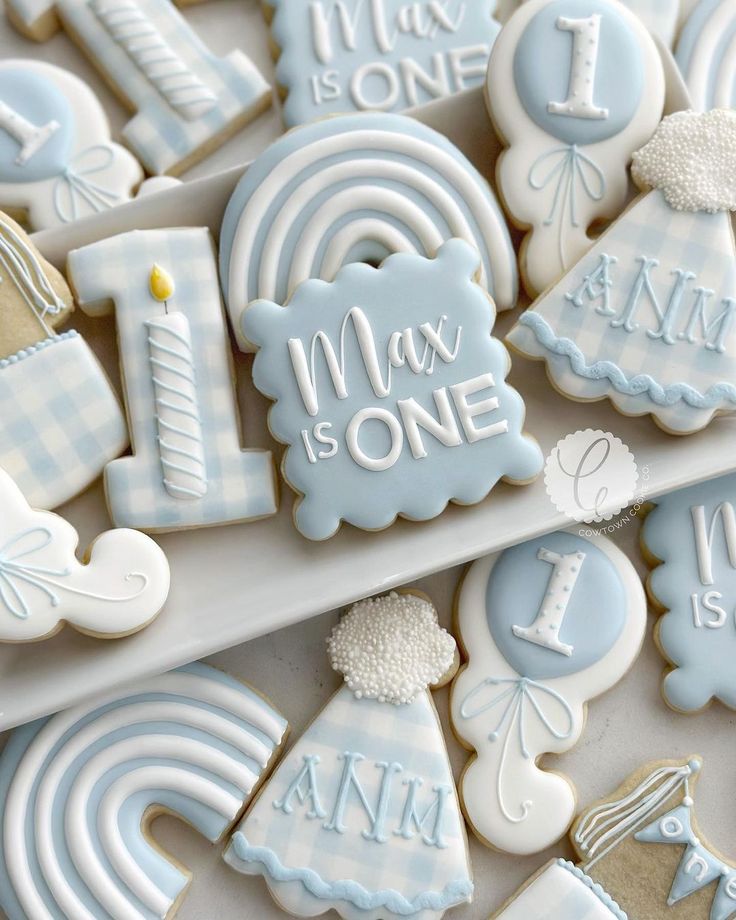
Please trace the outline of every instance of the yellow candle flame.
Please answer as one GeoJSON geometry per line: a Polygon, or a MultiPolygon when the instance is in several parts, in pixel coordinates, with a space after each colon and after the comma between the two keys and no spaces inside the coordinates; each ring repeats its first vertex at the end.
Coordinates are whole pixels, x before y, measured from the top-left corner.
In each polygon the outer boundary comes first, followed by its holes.
{"type": "Polygon", "coordinates": [[[175,289],[174,281],[171,275],[162,267],[154,262],[149,278],[149,288],[152,295],[158,302],[165,302],[173,296],[175,289]]]}

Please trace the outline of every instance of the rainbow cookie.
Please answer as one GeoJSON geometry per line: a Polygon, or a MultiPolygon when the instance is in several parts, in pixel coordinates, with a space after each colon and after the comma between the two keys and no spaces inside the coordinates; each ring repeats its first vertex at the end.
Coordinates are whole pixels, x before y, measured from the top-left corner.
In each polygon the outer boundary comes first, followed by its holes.
{"type": "Polygon", "coordinates": [[[641,537],[642,546],[646,559],[653,568],[648,580],[648,591],[653,602],[663,614],[657,625],[656,638],[660,649],[670,665],[663,681],[662,690],[665,701],[676,710],[690,713],[701,710],[714,698],[736,709],[736,674],[734,667],[736,648],[734,609],[736,594],[736,476],[728,475],[674,492],[657,499],[655,507],[646,517],[641,537]]]}
{"type": "Polygon", "coordinates": [[[62,504],[89,486],[101,473],[106,463],[120,455],[128,445],[127,425],[118,400],[102,368],[83,338],[72,330],[60,334],[55,331],[70,315],[75,304],[64,277],[42,258],[25,232],[12,220],[0,212],[0,414],[0,465],[15,481],[33,507],[50,509],[62,504]]]}
{"type": "Polygon", "coordinates": [[[629,196],[627,165],[633,152],[650,138],[662,115],[665,89],[662,64],[656,47],[641,20],[616,0],[529,0],[514,13],[495,42],[489,65],[486,96],[493,123],[508,149],[499,158],[496,171],[498,187],[510,216],[519,227],[529,231],[523,242],[520,259],[522,280],[532,297],[558,280],[592,245],[588,230],[595,221],[609,220],[620,214],[629,196]]]}
{"type": "Polygon", "coordinates": [[[234,834],[224,856],[229,866],[247,875],[262,875],[276,901],[288,912],[305,918],[335,910],[345,920],[438,920],[448,908],[471,900],[473,888],[466,838],[441,727],[429,690],[449,680],[457,664],[454,639],[438,626],[436,611],[427,599],[416,594],[394,594],[356,603],[335,628],[327,644],[332,667],[344,675],[344,684],[289,751],[234,834]]]}
{"type": "Polygon", "coordinates": [[[244,308],[260,297],[283,305],[302,281],[315,277],[331,282],[343,264],[360,261],[376,264],[393,252],[413,252],[432,257],[445,240],[455,236],[474,246],[481,255],[481,284],[491,293],[499,310],[513,308],[517,295],[516,259],[506,224],[488,184],[459,150],[442,135],[406,116],[364,113],[323,120],[292,131],[272,145],[247,170],[228,203],[220,233],[220,274],[232,324],[241,348],[249,350],[239,322],[244,308]]]}
{"type": "Polygon", "coordinates": [[[598,240],[583,259],[524,313],[506,339],[511,346],[529,357],[545,360],[554,386],[575,400],[610,398],[618,410],[628,415],[651,414],[658,425],[671,433],[688,434],[703,428],[716,414],[736,410],[736,255],[730,213],[736,204],[731,176],[736,168],[736,114],[722,109],[709,113],[679,112],[664,119],[651,141],[633,156],[632,176],[646,192],[598,240]]]}
{"type": "Polygon", "coordinates": [[[505,348],[490,335],[496,315],[492,302],[477,281],[479,254],[461,239],[442,244],[434,260],[403,252],[389,256],[379,269],[357,263],[340,268],[334,281],[309,280],[298,287],[286,306],[264,300],[252,303],[242,316],[245,337],[260,347],[252,368],[255,387],[275,402],[269,413],[269,426],[276,439],[289,446],[282,464],[283,476],[299,495],[294,514],[297,529],[311,540],[331,538],[343,521],[374,531],[391,525],[398,515],[423,522],[439,515],[450,501],[470,505],[482,500],[502,477],[518,484],[532,480],[541,469],[542,459],[538,445],[522,433],[525,408],[520,396],[505,381],[509,363],[505,348]]]}
{"type": "Polygon", "coordinates": [[[42,230],[102,211],[128,200],[143,178],[142,170],[135,159],[126,149],[111,141],[107,118],[99,102],[86,83],[68,71],[41,61],[17,59],[7,59],[0,62],[0,205],[26,214],[33,229],[42,230]]]}
{"type": "Polygon", "coordinates": [[[130,686],[15,730],[0,757],[0,904],[10,920],[101,920],[112,917],[133,920],[169,920],[179,907],[191,879],[189,872],[162,852],[150,838],[150,824],[159,813],[174,813],[214,844],[223,838],[268,770],[285,736],[288,724],[271,706],[247,686],[204,664],[195,664],[130,686]]]}
{"type": "Polygon", "coordinates": [[[707,842],[696,824],[693,794],[702,766],[700,759],[694,756],[685,761],[662,761],[646,765],[629,777],[619,789],[586,810],[577,820],[570,837],[581,861],[576,865],[562,858],[547,863],[493,916],[493,920],[628,920],[729,920],[736,909],[736,869],[707,842]]]}
{"type": "Polygon", "coordinates": [[[336,2],[332,0],[267,0],[272,40],[278,50],[277,80],[285,96],[283,111],[286,126],[302,124],[322,116],[356,110],[397,111],[482,84],[491,47],[501,26],[493,17],[496,0],[442,0],[423,0],[419,4],[398,0],[336,2]]]}
{"type": "Polygon", "coordinates": [[[170,575],[167,559],[156,543],[144,535],[131,530],[112,530],[100,535],[86,551],[83,564],[75,556],[79,536],[67,521],[53,513],[31,509],[12,479],[0,468],[0,642],[31,641],[48,637],[67,623],[81,632],[101,637],[117,637],[136,632],[148,624],[161,610],[169,593],[170,575]]]}
{"type": "Polygon", "coordinates": [[[587,701],[614,686],[626,673],[639,653],[646,625],[646,601],[638,575],[628,559],[606,537],[582,537],[573,531],[553,533],[479,560],[468,569],[457,598],[457,625],[469,661],[453,683],[451,702],[452,727],[463,744],[476,753],[463,772],[460,789],[465,816],[480,841],[508,853],[527,854],[543,850],[565,834],[575,814],[575,789],[567,776],[539,768],[537,761],[546,752],[558,754],[571,749],[584,731],[587,701]]]}
{"type": "Polygon", "coordinates": [[[714,108],[732,108],[736,99],[736,51],[733,44],[736,31],[736,4],[731,0],[698,0],[683,28],[677,43],[676,60],[688,89],[692,107],[699,111],[707,111],[714,108]]]}

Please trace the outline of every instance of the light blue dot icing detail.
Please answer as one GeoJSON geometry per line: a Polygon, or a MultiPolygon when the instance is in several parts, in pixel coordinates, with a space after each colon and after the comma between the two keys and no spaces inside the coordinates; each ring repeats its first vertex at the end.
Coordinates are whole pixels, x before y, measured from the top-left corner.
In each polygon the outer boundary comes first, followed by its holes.
{"type": "Polygon", "coordinates": [[[508,358],[503,345],[489,335],[494,317],[485,293],[471,280],[478,266],[477,254],[460,240],[452,240],[442,246],[435,261],[404,253],[391,256],[380,269],[358,264],[343,267],[334,283],[310,280],[300,286],[287,306],[259,300],[243,313],[245,336],[260,347],[252,369],[255,387],[277,403],[270,411],[269,425],[276,438],[290,446],[282,466],[286,479],[302,496],[295,513],[297,528],[310,539],[330,538],[343,520],[365,529],[386,528],[399,513],[413,520],[427,520],[441,513],[450,498],[467,505],[483,499],[501,476],[523,482],[537,475],[542,463],[538,446],[520,434],[525,410],[520,396],[504,382],[508,358]],[[412,444],[405,415],[412,399],[436,419],[442,419],[448,441],[419,427],[420,445],[412,444]],[[421,362],[417,369],[392,359],[391,341],[396,343],[406,329],[421,362]],[[467,384],[473,392],[467,403],[478,404],[493,398],[499,400],[464,426],[459,388],[467,384]],[[344,394],[327,369],[323,355],[327,336],[344,370],[344,394]],[[311,407],[303,392],[312,390],[306,376],[301,390],[296,371],[300,353],[314,376],[316,396],[311,407]],[[368,409],[383,416],[357,423],[358,413],[368,409]],[[359,325],[371,335],[361,355],[359,325]],[[368,370],[374,347],[378,373],[368,370]],[[469,383],[490,374],[495,383],[469,383]],[[350,429],[357,425],[357,447],[351,441],[350,429]],[[420,330],[429,327],[433,348],[420,330]],[[371,468],[371,460],[382,461],[381,468],[371,468]],[[441,349],[432,330],[441,337],[441,349]]]}
{"type": "Polygon", "coordinates": [[[288,92],[283,108],[284,121],[289,127],[331,114],[373,108],[383,111],[397,111],[483,83],[489,52],[501,25],[491,16],[495,5],[491,0],[450,0],[441,4],[425,1],[413,4],[391,0],[369,3],[362,0],[318,0],[312,4],[302,0],[275,0],[271,32],[280,54],[277,66],[277,80],[288,92]]]}
{"type": "Polygon", "coordinates": [[[732,474],[677,491],[657,499],[656,507],[644,520],[643,541],[650,552],[663,562],[650,575],[650,589],[667,612],[658,621],[658,637],[662,650],[673,668],[665,677],[663,688],[665,699],[676,709],[688,712],[699,710],[714,697],[736,709],[736,616],[736,529],[732,524],[736,507],[736,475],[732,474]]]}
{"type": "Polygon", "coordinates": [[[607,555],[587,540],[574,534],[558,532],[522,544],[504,551],[492,569],[486,590],[486,614],[491,635],[506,660],[520,674],[534,680],[545,680],[577,673],[601,660],[611,649],[621,634],[627,614],[627,598],[618,571],[607,555]],[[554,577],[554,567],[536,556],[542,548],[561,554],[585,553],[559,631],[559,641],[574,648],[569,656],[515,635],[513,626],[527,627],[535,622],[554,577]]]}
{"type": "Polygon", "coordinates": [[[0,71],[0,102],[4,103],[35,126],[40,127],[52,121],[58,122],[59,127],[23,165],[15,163],[21,149],[18,140],[0,127],[0,182],[32,182],[59,175],[67,165],[74,139],[74,119],[71,107],[64,95],[53,84],[36,74],[19,68],[0,71]]]}
{"type": "MultiPolygon", "coordinates": [[[[557,861],[557,865],[569,872],[586,886],[608,909],[616,920],[628,920],[628,915],[622,910],[618,904],[605,890],[600,884],[596,882],[586,874],[578,866],[560,857],[557,861]]],[[[566,918],[566,920],[572,920],[572,918],[566,918]]]]}
{"type": "Polygon", "coordinates": [[[639,107],[644,89],[644,64],[639,43],[623,16],[613,5],[605,0],[555,0],[542,8],[530,22],[519,39],[514,59],[514,80],[519,99],[529,116],[541,129],[566,144],[591,145],[615,136],[628,125],[639,107]],[[568,98],[571,70],[574,65],[572,32],[557,28],[558,16],[580,19],[600,14],[600,30],[593,98],[595,105],[608,111],[607,117],[598,119],[574,117],[551,113],[548,109],[549,102],[562,102],[568,98]]]}

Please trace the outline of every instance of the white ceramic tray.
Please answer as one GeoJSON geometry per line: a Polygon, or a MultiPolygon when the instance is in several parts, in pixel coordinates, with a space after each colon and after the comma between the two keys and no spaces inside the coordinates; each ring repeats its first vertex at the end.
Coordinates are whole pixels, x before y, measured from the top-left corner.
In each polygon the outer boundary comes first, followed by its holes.
{"type": "MultiPolygon", "coordinates": [[[[422,524],[400,522],[380,534],[367,534],[346,527],[327,544],[312,545],[296,532],[291,521],[292,495],[284,487],[280,513],[260,523],[171,534],[159,539],[172,564],[172,590],[168,604],[153,625],[130,639],[106,642],[79,635],[69,628],[42,644],[0,646],[0,729],[24,722],[121,683],[174,667],[360,598],[557,528],[566,522],[549,501],[542,480],[527,488],[500,485],[484,503],[472,508],[452,507],[436,521],[422,524]]],[[[734,464],[732,449],[736,421],[719,420],[699,435],[682,440],[663,435],[648,418],[624,419],[605,403],[575,404],[553,392],[541,366],[517,359],[509,380],[524,394],[528,409],[526,428],[538,438],[545,455],[565,433],[593,426],[614,432],[630,446],[639,464],[649,466],[649,491],[651,496],[728,471],[734,464]]],[[[62,266],[68,250],[122,230],[182,224],[209,225],[216,233],[224,205],[243,168],[237,168],[122,207],[69,228],[36,235],[45,255],[62,266]]],[[[486,115],[480,91],[426,107],[417,115],[449,135],[489,177],[498,148],[486,115]]],[[[239,395],[247,447],[270,446],[265,424],[265,402],[251,387],[249,357],[236,357],[239,395]]],[[[110,525],[99,484],[60,511],[79,529],[83,545],[110,525]]],[[[116,357],[112,319],[90,320],[78,315],[74,321],[116,377],[116,357]]],[[[684,101],[679,83],[671,78],[670,109],[681,107],[684,101]]],[[[513,317],[504,316],[497,332],[505,332],[513,317]]]]}

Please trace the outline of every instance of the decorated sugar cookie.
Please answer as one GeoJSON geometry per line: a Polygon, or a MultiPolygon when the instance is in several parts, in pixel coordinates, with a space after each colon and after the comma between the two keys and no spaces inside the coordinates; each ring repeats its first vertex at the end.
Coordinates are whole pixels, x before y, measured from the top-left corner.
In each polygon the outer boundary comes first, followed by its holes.
{"type": "Polygon", "coordinates": [[[515,306],[517,294],[516,259],[506,224],[488,184],[461,152],[442,135],[406,116],[363,113],[323,120],[288,133],[269,148],[246,171],[227,206],[220,234],[220,266],[222,286],[240,347],[248,351],[248,343],[243,340],[240,317],[249,302],[261,298],[284,304],[301,282],[312,277],[332,281],[343,264],[360,261],[377,264],[392,252],[413,252],[432,257],[444,241],[455,236],[474,246],[481,254],[480,281],[502,311],[515,306]]]}
{"type": "Polygon", "coordinates": [[[713,108],[732,108],[736,99],[736,53],[732,40],[736,24],[736,4],[731,0],[698,0],[683,28],[677,43],[676,60],[688,89],[692,108],[701,111],[707,111],[713,108]]]}
{"type": "Polygon", "coordinates": [[[418,3],[396,0],[366,3],[361,0],[316,0],[268,0],[272,39],[278,49],[277,79],[286,96],[283,109],[286,126],[301,124],[329,114],[360,110],[397,111],[480,85],[485,77],[490,49],[501,26],[493,17],[496,0],[441,0],[424,0],[418,3]]]}
{"type": "Polygon", "coordinates": [[[67,501],[90,485],[101,473],[106,463],[121,454],[128,446],[128,434],[123,413],[109,381],[86,342],[73,330],[57,334],[56,328],[67,320],[73,308],[73,299],[63,276],[42,258],[24,231],[6,215],[0,213],[0,460],[0,465],[15,481],[33,507],[51,509],[67,501]]]}
{"type": "Polygon", "coordinates": [[[640,186],[652,189],[638,200],[568,273],[525,312],[507,338],[510,345],[530,357],[544,359],[556,388],[574,399],[610,398],[618,410],[629,415],[651,414],[659,426],[672,433],[687,434],[703,428],[717,413],[736,410],[736,255],[729,211],[736,207],[732,176],[736,163],[736,114],[718,109],[707,114],[680,112],[666,118],[649,144],[635,154],[632,172],[640,186]]]}
{"type": "Polygon", "coordinates": [[[66,520],[53,513],[31,509],[11,477],[0,468],[0,642],[32,641],[50,636],[67,623],[82,632],[101,637],[119,637],[135,632],[147,625],[162,609],[169,592],[170,572],[165,555],[153,540],[132,530],[111,530],[99,536],[86,551],[83,563],[77,559],[78,534],[66,520]]]}
{"type": "Polygon", "coordinates": [[[736,650],[736,476],[728,475],[674,492],[657,499],[655,508],[647,516],[642,532],[642,547],[653,569],[648,580],[649,595],[664,614],[659,620],[656,635],[659,647],[671,666],[663,681],[663,696],[669,705],[680,711],[693,712],[703,708],[713,697],[736,709],[736,672],[733,665],[736,650]]]}
{"type": "Polygon", "coordinates": [[[623,0],[626,6],[640,18],[652,35],[660,39],[668,48],[672,46],[680,15],[680,0],[623,0]]]}
{"type": "MultiPolygon", "coordinates": [[[[135,113],[122,132],[123,139],[151,174],[180,174],[214,150],[271,104],[271,88],[249,58],[238,49],[219,59],[207,48],[170,0],[56,0],[55,8],[48,10],[49,17],[56,11],[65,29],[88,55],[123,102],[135,113]]],[[[12,5],[24,5],[31,0],[6,0],[12,5]]]]}
{"type": "Polygon", "coordinates": [[[10,920],[104,920],[108,918],[171,919],[179,906],[192,877],[186,868],[165,854],[151,837],[151,822],[162,812],[176,815],[214,844],[221,840],[242,811],[259,781],[266,774],[285,736],[288,724],[271,706],[247,686],[208,666],[194,663],[179,670],[132,685],[15,730],[0,757],[0,904],[10,920]]]}
{"type": "Polygon", "coordinates": [[[8,59],[0,62],[0,205],[26,212],[33,230],[43,230],[100,212],[129,199],[143,177],[141,167],[126,149],[111,141],[109,125],[105,113],[87,84],[71,73],[47,63],[33,60],[8,59]]]}
{"type": "Polygon", "coordinates": [[[551,534],[476,561],[468,570],[457,599],[457,623],[469,660],[452,687],[451,716],[455,733],[475,754],[464,771],[460,789],[465,816],[480,840],[507,853],[530,854],[545,849],[565,833],[574,817],[576,801],[573,785],[563,774],[540,769],[536,761],[546,752],[561,754],[574,746],[585,727],[585,703],[615,685],[625,675],[640,651],[646,623],[646,601],[637,573],[626,557],[606,537],[585,538],[572,531],[551,534]]]}
{"type": "Polygon", "coordinates": [[[281,469],[286,480],[300,496],[295,507],[295,525],[309,540],[329,539],[344,521],[370,531],[388,527],[398,515],[414,520],[429,520],[442,512],[449,501],[470,505],[484,499],[501,477],[519,484],[535,478],[543,462],[538,445],[522,433],[525,408],[520,395],[504,382],[509,364],[505,348],[491,336],[495,313],[492,302],[474,279],[479,269],[479,254],[461,239],[443,244],[434,260],[403,252],[390,256],[379,269],[361,263],[344,266],[331,283],[313,279],[300,285],[286,306],[258,300],[243,313],[244,336],[260,348],[252,367],[255,386],[275,402],[269,413],[269,427],[276,438],[288,446],[281,469]]]}
{"type": "Polygon", "coordinates": [[[106,495],[111,516],[115,524],[154,532],[215,525],[264,517],[277,511],[277,495],[270,451],[241,449],[240,419],[233,389],[232,356],[218,281],[216,259],[210,234],[206,227],[132,231],[72,251],[68,257],[68,274],[83,310],[96,317],[115,309],[126,403],[135,453],[108,464],[105,470],[106,495]]]}
{"type": "Polygon", "coordinates": [[[659,53],[641,20],[616,0],[528,0],[513,14],[495,43],[489,65],[486,95],[493,122],[507,148],[497,163],[497,182],[511,219],[528,232],[522,248],[521,271],[526,289],[534,296],[555,282],[585,254],[591,245],[588,229],[597,220],[615,218],[628,199],[628,178],[626,168],[632,153],[649,139],[661,118],[664,100],[664,76],[659,53]]]}
{"type": "Polygon", "coordinates": [[[663,761],[644,766],[608,797],[585,811],[577,820],[570,837],[581,861],[576,865],[562,858],[546,863],[500,911],[493,915],[493,920],[628,920],[731,920],[736,909],[736,868],[707,842],[696,823],[693,794],[702,767],[700,759],[694,756],[685,761],[663,761]]]}
{"type": "Polygon", "coordinates": [[[443,684],[454,672],[456,648],[453,638],[438,626],[436,612],[429,601],[415,594],[394,594],[357,603],[336,626],[328,643],[331,666],[343,674],[345,682],[286,755],[233,835],[224,857],[229,866],[247,875],[263,875],[274,898],[288,913],[308,918],[334,909],[345,920],[438,920],[447,909],[470,900],[473,890],[466,838],[441,727],[428,689],[443,684]]]}

